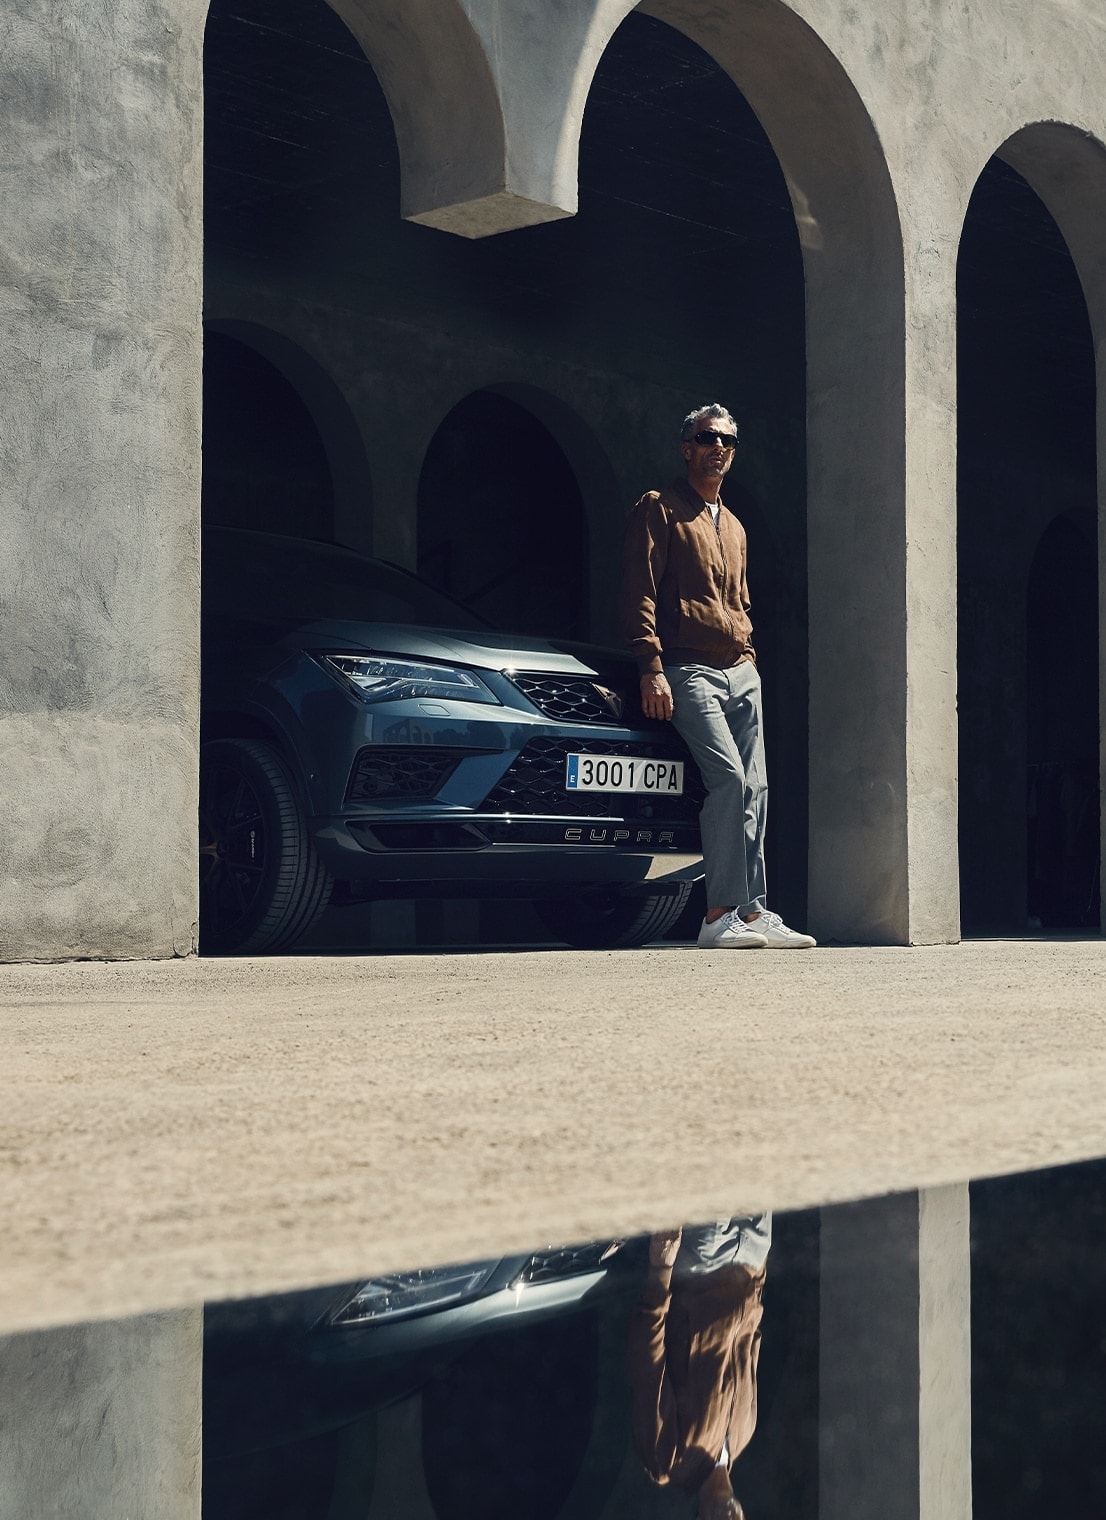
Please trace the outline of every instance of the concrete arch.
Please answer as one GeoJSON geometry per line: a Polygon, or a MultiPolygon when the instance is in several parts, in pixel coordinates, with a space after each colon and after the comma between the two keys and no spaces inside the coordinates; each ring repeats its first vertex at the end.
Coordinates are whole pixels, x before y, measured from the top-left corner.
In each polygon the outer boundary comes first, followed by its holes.
{"type": "Polygon", "coordinates": [[[520,183],[511,163],[494,47],[489,50],[460,0],[327,0],[357,38],[373,66],[391,111],[401,163],[401,215],[466,236],[479,236],[568,213],[541,202],[532,203],[533,187],[520,183]]]}
{"type": "MultiPolygon", "coordinates": [[[[1097,349],[1106,335],[1106,159],[1106,143],[1077,127],[1053,120],[1026,124],[998,147],[995,155],[1020,173],[1046,206],[1064,237],[1080,276],[1097,349]]],[[[1099,370],[1099,393],[1103,389],[1099,370]]]]}
{"type": "Polygon", "coordinates": [[[401,159],[403,217],[465,236],[480,237],[574,214],[577,206],[577,160],[580,126],[591,80],[608,39],[634,5],[624,0],[598,0],[570,7],[553,0],[511,0],[510,5],[473,0],[328,0],[358,39],[376,71],[392,112],[401,159]]]}
{"type": "Polygon", "coordinates": [[[331,472],[334,492],[334,534],[336,541],[366,553],[372,552],[373,506],[372,480],[368,457],[358,424],[345,396],[328,371],[298,343],[271,328],[250,320],[230,318],[209,318],[204,328],[236,339],[258,352],[281,372],[303,401],[320,435],[331,472]]]}

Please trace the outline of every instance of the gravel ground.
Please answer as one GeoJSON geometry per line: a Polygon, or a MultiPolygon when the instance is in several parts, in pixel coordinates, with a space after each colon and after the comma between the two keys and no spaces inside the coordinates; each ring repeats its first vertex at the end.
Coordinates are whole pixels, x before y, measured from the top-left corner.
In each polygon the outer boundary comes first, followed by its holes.
{"type": "Polygon", "coordinates": [[[531,951],[0,967],[4,1083],[0,1109],[0,1332],[347,1279],[374,1272],[759,1209],[803,1206],[1106,1155],[1106,940],[974,941],[960,946],[708,954],[680,945],[625,952],[531,951]]]}

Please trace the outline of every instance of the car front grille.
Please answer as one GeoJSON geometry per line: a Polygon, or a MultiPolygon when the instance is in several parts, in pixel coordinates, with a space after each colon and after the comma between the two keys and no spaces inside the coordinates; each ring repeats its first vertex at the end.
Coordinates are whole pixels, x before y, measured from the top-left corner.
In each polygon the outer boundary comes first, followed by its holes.
{"type": "Polygon", "coordinates": [[[625,698],[622,693],[583,678],[513,672],[508,679],[545,715],[560,722],[589,723],[617,725],[624,721],[625,698]],[[610,697],[603,695],[609,689],[610,697]]]}
{"type": "Polygon", "coordinates": [[[346,803],[368,803],[381,800],[433,796],[464,757],[472,751],[432,746],[405,747],[399,746],[364,747],[356,756],[351,771],[346,794],[346,803]]]}
{"type": "Polygon", "coordinates": [[[631,820],[651,819],[696,822],[705,795],[698,769],[685,753],[668,742],[579,741],[541,738],[529,741],[480,807],[482,812],[584,817],[618,817],[631,820]],[[565,791],[566,758],[571,752],[604,755],[632,755],[652,759],[685,760],[685,792],[679,797],[565,791]]]}

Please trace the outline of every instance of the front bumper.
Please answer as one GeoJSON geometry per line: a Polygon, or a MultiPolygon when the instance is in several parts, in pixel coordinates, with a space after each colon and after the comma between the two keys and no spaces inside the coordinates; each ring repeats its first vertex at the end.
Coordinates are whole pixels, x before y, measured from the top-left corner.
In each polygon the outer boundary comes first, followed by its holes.
{"type": "Polygon", "coordinates": [[[523,817],[451,812],[314,820],[313,835],[320,854],[335,878],[357,884],[364,896],[376,895],[369,889],[375,885],[381,895],[403,895],[397,890],[404,885],[438,883],[456,888],[462,884],[474,895],[503,896],[514,886],[564,888],[573,885],[628,885],[695,880],[703,874],[698,827],[661,822],[646,828],[619,818],[523,817]]]}
{"type": "Polygon", "coordinates": [[[312,832],[319,852],[336,879],[358,884],[365,896],[374,883],[380,894],[398,895],[402,885],[436,883],[497,896],[514,885],[562,890],[567,886],[673,882],[695,879],[702,874],[698,817],[703,788],[697,772],[674,737],[628,732],[568,732],[544,727],[510,749],[493,752],[434,746],[364,746],[353,760],[342,813],[312,820],[312,832]],[[681,796],[568,792],[564,783],[567,754],[577,752],[614,756],[635,754],[685,759],[685,790],[681,796]]]}

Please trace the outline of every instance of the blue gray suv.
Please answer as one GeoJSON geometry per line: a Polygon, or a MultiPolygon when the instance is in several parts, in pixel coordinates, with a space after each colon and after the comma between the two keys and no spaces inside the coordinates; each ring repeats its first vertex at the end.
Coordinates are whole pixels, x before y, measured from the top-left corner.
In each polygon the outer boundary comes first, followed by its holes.
{"type": "Polygon", "coordinates": [[[677,920],[701,868],[698,819],[703,793],[700,776],[675,730],[641,715],[635,666],[620,653],[574,643],[504,635],[405,571],[336,546],[235,529],[207,528],[204,545],[203,713],[200,786],[201,952],[251,954],[288,947],[305,934],[327,904],[424,895],[528,898],[556,937],[586,947],[635,945],[659,937],[677,920]]]}

